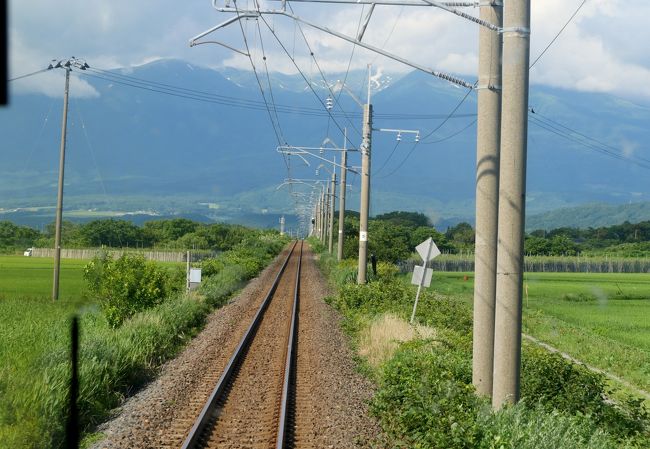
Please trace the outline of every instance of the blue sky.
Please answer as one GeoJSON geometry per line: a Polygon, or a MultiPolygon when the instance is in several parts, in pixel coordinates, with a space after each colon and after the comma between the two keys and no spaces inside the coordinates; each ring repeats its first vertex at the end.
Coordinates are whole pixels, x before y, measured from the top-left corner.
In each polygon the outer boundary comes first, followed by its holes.
{"type": "MultiPolygon", "coordinates": [[[[210,0],[66,0],[59,2],[48,0],[14,0],[9,2],[10,56],[10,73],[14,76],[36,70],[47,65],[51,59],[72,56],[83,57],[93,66],[101,68],[127,67],[160,58],[180,58],[195,64],[216,67],[251,68],[247,58],[213,45],[189,48],[188,39],[231,16],[214,10],[210,0]]],[[[607,92],[650,104],[650,53],[646,49],[650,36],[647,20],[650,15],[650,3],[646,0],[588,0],[574,20],[531,72],[531,82],[579,90],[607,92]]],[[[434,7],[378,7],[363,40],[431,68],[457,73],[474,82],[477,63],[477,25],[434,7]]],[[[583,0],[532,0],[531,61],[539,54],[583,0]]],[[[296,4],[295,10],[298,15],[347,34],[354,35],[363,11],[360,6],[296,4]]],[[[345,71],[353,48],[350,44],[316,30],[304,28],[306,37],[324,72],[345,71]]],[[[243,24],[255,59],[259,60],[263,43],[269,69],[285,73],[294,73],[296,69],[263,23],[259,29],[253,20],[243,24]]],[[[270,24],[305,72],[316,70],[299,29],[288,18],[268,18],[270,24]]],[[[16,82],[11,89],[44,92],[54,96],[60,95],[60,72],[16,82]]],[[[370,62],[387,72],[403,72],[411,69],[362,49],[356,49],[351,68],[363,68],[370,62]]],[[[214,36],[238,48],[244,48],[240,27],[236,24],[214,36]]],[[[92,88],[77,79],[77,95],[94,95],[92,88]]],[[[478,9],[469,8],[468,12],[477,15],[478,9]]],[[[247,1],[241,0],[238,5],[244,9],[247,1]]],[[[276,8],[278,2],[266,2],[276,8]]]]}

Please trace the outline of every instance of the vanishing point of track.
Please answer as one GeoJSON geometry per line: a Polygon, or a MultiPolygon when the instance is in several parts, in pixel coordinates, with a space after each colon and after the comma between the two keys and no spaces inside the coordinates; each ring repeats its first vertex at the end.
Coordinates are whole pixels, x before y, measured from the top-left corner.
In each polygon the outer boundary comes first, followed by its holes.
{"type": "Polygon", "coordinates": [[[291,445],[293,416],[292,403],[295,375],[294,371],[302,255],[302,243],[295,242],[254,318],[229,361],[183,444],[182,449],[205,448],[285,448],[291,445]]]}

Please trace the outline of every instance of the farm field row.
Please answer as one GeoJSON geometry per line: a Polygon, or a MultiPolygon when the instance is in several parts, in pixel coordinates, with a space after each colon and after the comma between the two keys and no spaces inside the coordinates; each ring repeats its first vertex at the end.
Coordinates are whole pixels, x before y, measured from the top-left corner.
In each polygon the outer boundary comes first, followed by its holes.
{"type": "MultiPolygon", "coordinates": [[[[524,277],[523,322],[523,331],[582,361],[611,373],[646,391],[650,391],[650,277],[644,274],[556,273],[526,273],[524,277]]],[[[473,292],[473,273],[455,273],[435,272],[432,287],[438,293],[456,295],[471,303],[473,292]]]]}

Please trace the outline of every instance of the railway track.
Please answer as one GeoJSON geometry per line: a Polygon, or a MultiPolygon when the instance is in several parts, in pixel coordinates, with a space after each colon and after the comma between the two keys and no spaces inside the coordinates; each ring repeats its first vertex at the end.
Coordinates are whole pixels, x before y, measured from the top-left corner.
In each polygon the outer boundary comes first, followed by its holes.
{"type": "Polygon", "coordinates": [[[302,255],[302,243],[295,242],[252,321],[218,380],[184,442],[182,449],[207,448],[287,448],[292,446],[295,420],[295,362],[302,255]]]}

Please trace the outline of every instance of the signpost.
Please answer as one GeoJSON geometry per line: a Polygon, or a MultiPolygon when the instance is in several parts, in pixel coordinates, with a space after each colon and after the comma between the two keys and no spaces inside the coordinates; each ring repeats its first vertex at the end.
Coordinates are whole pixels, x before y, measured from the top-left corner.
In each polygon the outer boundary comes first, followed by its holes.
{"type": "Polygon", "coordinates": [[[433,270],[426,267],[427,263],[442,253],[440,251],[431,237],[430,237],[416,247],[416,250],[423,260],[424,261],[423,266],[415,266],[412,278],[411,283],[418,286],[418,288],[410,321],[411,325],[413,323],[422,286],[429,287],[431,282],[433,270]]]}

